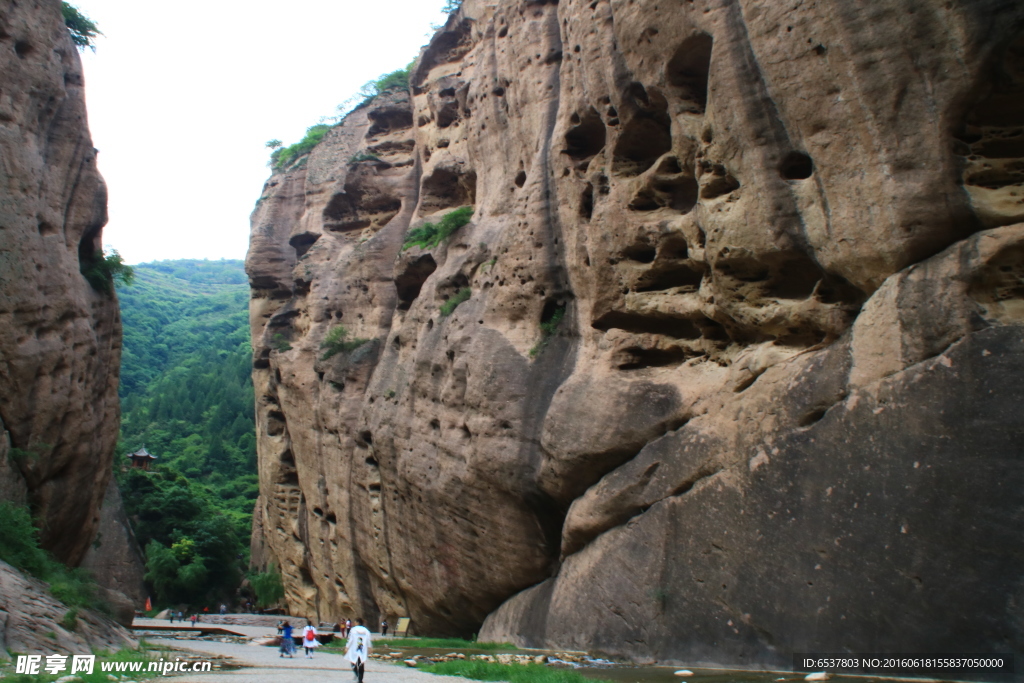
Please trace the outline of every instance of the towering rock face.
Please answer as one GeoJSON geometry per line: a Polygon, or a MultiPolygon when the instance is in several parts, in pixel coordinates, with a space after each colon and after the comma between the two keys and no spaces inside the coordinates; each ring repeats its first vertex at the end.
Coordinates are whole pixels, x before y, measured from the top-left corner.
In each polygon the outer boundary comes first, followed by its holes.
{"type": "Polygon", "coordinates": [[[80,265],[101,253],[101,231],[106,219],[106,189],[95,165],[96,153],[87,130],[81,62],[64,24],[58,0],[21,0],[0,5],[0,234],[0,497],[29,503],[39,518],[43,545],[71,566],[81,561],[95,535],[119,427],[118,385],[121,333],[116,297],[95,290],[80,273],[80,265]]]}
{"type": "Polygon", "coordinates": [[[528,645],[589,648],[646,659],[788,666],[790,653],[802,651],[1009,651],[1024,648],[1024,537],[1021,387],[1014,379],[1024,368],[1024,6],[1006,2],[823,2],[799,5],[734,1],[467,2],[419,57],[410,93],[390,93],[347,117],[308,158],[270,178],[255,212],[249,261],[261,485],[255,557],[282,567],[291,611],[321,618],[407,614],[421,632],[469,633],[528,645]],[[476,208],[471,222],[434,247],[402,247],[407,232],[467,204],[476,208]],[[331,356],[321,344],[341,324],[352,343],[331,356]]]}

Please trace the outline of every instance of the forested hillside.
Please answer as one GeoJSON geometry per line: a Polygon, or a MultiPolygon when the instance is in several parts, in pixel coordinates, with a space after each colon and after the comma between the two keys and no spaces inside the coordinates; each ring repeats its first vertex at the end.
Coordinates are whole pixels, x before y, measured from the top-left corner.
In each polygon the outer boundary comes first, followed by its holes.
{"type": "Polygon", "coordinates": [[[177,260],[135,265],[135,284],[119,288],[124,334],[121,383],[122,423],[117,470],[126,467],[125,453],[144,447],[158,458],[151,472],[119,471],[126,506],[147,556],[147,576],[161,604],[194,603],[228,598],[238,584],[247,552],[252,508],[258,491],[253,416],[253,396],[247,307],[248,289],[242,261],[177,260]]]}

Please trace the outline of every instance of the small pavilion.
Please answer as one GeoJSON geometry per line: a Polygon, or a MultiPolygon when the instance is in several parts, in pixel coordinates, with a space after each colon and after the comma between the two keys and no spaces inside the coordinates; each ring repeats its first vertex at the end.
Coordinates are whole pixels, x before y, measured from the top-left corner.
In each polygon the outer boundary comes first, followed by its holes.
{"type": "Polygon", "coordinates": [[[126,456],[132,461],[132,467],[147,470],[149,469],[150,465],[157,457],[151,454],[144,447],[139,450],[126,456]]]}

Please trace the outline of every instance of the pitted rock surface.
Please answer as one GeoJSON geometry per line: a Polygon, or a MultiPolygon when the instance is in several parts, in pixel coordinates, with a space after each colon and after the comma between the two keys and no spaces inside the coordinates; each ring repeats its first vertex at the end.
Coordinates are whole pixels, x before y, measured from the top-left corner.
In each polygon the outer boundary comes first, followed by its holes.
{"type": "Polygon", "coordinates": [[[96,533],[119,428],[118,384],[121,346],[121,323],[116,297],[95,291],[80,272],[80,262],[102,251],[102,228],[106,221],[106,188],[96,168],[96,156],[87,127],[81,61],[62,19],[60,3],[52,0],[31,0],[0,5],[0,154],[3,170],[0,174],[0,456],[0,496],[30,504],[40,520],[42,544],[69,565],[80,563],[96,533]]]}
{"type": "Polygon", "coordinates": [[[1020,650],[1024,533],[1021,395],[1024,249],[1018,148],[1024,125],[1024,6],[1001,2],[703,2],[467,2],[420,54],[408,92],[391,92],[349,115],[308,157],[270,178],[255,211],[249,257],[260,480],[253,558],[282,568],[291,613],[325,620],[409,616],[419,633],[453,633],[548,648],[591,649],[648,660],[786,666],[791,652],[962,649],[991,652],[1020,650]],[[434,248],[402,247],[407,232],[467,204],[475,207],[471,222],[434,248]],[[323,340],[339,324],[361,345],[325,358],[323,340]],[[470,296],[446,315],[442,305],[468,288],[470,296]]]}

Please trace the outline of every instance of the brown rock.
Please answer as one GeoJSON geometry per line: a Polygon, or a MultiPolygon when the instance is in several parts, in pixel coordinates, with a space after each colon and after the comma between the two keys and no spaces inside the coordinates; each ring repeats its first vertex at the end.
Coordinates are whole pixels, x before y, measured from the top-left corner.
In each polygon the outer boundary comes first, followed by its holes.
{"type": "Polygon", "coordinates": [[[352,114],[304,161],[270,179],[255,213],[249,258],[261,489],[254,557],[282,566],[291,613],[331,618],[407,614],[418,632],[469,635],[485,621],[480,639],[699,663],[780,665],[785,651],[871,648],[880,639],[903,651],[1016,648],[1024,636],[1001,604],[1021,579],[1022,471],[1012,435],[1021,429],[1020,388],[1024,247],[1013,204],[1021,182],[1015,162],[1024,91],[1020,45],[1024,9],[1003,3],[827,2],[795,8],[750,2],[681,3],[668,12],[640,2],[480,3],[468,0],[420,55],[409,94],[391,93],[352,114]],[[401,250],[406,232],[465,204],[475,206],[472,221],[435,248],[401,250]],[[363,344],[325,359],[320,343],[340,323],[363,344]],[[980,565],[960,540],[970,537],[989,549],[980,565]],[[441,305],[468,288],[470,297],[445,314],[441,305]],[[381,154],[381,162],[347,163],[364,150],[381,154]]]}
{"type": "Polygon", "coordinates": [[[73,629],[66,618],[69,608],[48,594],[44,583],[23,575],[0,560],[0,647],[7,651],[30,654],[73,653],[85,654],[94,649],[115,650],[127,647],[134,648],[139,647],[127,630],[105,617],[89,610],[78,610],[73,629]]]}
{"type": "Polygon", "coordinates": [[[130,627],[136,609],[143,610],[148,594],[143,579],[145,572],[145,561],[123,507],[123,502],[116,482],[112,477],[106,491],[97,535],[80,566],[90,571],[99,585],[115,595],[108,596],[108,601],[115,602],[121,606],[117,614],[118,622],[130,627]]]}
{"type": "Polygon", "coordinates": [[[106,189],[96,169],[96,153],[87,131],[81,62],[63,21],[59,2],[33,0],[0,6],[0,130],[0,158],[4,159],[0,194],[0,392],[0,451],[16,448],[0,465],[0,493],[5,499],[28,500],[40,520],[42,544],[63,561],[75,566],[86,553],[98,526],[119,425],[118,383],[121,341],[120,320],[116,297],[94,290],[80,272],[80,262],[100,252],[106,213],[106,189]]]}

